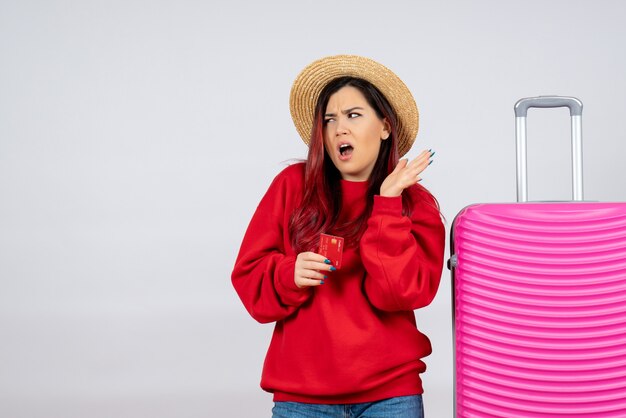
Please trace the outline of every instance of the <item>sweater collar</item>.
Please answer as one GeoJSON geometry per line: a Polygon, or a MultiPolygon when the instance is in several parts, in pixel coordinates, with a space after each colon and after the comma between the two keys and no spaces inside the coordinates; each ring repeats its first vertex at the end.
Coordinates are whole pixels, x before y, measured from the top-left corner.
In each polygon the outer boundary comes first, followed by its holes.
{"type": "Polygon", "coordinates": [[[349,199],[358,198],[362,198],[366,196],[369,185],[369,181],[361,181],[363,182],[356,181],[352,181],[341,179],[341,188],[342,194],[345,198],[349,199]]]}

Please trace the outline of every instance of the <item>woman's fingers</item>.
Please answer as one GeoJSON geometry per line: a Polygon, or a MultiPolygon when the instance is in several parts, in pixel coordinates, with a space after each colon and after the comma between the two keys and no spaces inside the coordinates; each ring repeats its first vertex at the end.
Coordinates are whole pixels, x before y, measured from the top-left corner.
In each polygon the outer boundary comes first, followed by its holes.
{"type": "Polygon", "coordinates": [[[426,150],[421,153],[413,160],[411,162],[407,168],[409,177],[415,177],[415,181],[422,180],[419,176],[432,162],[432,157],[435,153],[430,150],[426,150]]]}
{"type": "Polygon", "coordinates": [[[435,153],[431,150],[426,150],[421,153],[414,159],[410,162],[409,167],[413,168],[418,167],[422,167],[423,165],[424,169],[430,163],[432,157],[435,153]]]}
{"type": "Polygon", "coordinates": [[[307,252],[299,254],[298,258],[301,258],[301,266],[309,270],[314,270],[333,271],[336,269],[331,265],[331,261],[324,256],[316,253],[310,252],[307,252]]]}
{"type": "Polygon", "coordinates": [[[325,284],[324,279],[312,279],[302,278],[298,281],[296,281],[297,286],[300,288],[318,286],[325,284]]]}
{"type": "Polygon", "coordinates": [[[316,270],[301,268],[300,269],[296,268],[296,274],[303,278],[314,279],[322,280],[325,276],[326,275],[321,272],[317,270],[316,270]]]}
{"type": "Polygon", "coordinates": [[[426,169],[431,162],[431,159],[434,154],[431,150],[424,150],[414,159],[409,162],[407,159],[400,160],[394,169],[385,179],[381,185],[380,192],[381,196],[398,196],[407,188],[415,184],[421,180],[420,174],[426,169]]]}
{"type": "Polygon", "coordinates": [[[434,154],[431,150],[423,150],[417,157],[412,160],[405,166],[401,172],[401,186],[404,188],[410,187],[412,185],[422,180],[420,174],[432,163],[432,159],[431,159],[434,154]]]}
{"type": "Polygon", "coordinates": [[[300,287],[318,286],[324,283],[324,281],[327,277],[328,272],[336,270],[336,269],[326,257],[312,252],[305,252],[297,255],[294,271],[294,280],[297,286],[300,287]]]}
{"type": "Polygon", "coordinates": [[[404,169],[408,164],[408,159],[400,159],[398,163],[394,169],[391,174],[397,173],[404,169]]]}

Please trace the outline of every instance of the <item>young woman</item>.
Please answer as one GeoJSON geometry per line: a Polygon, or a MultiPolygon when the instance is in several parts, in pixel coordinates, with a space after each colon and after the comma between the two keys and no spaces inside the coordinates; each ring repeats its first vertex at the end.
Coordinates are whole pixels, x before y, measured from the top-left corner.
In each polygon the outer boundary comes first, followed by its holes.
{"type": "Polygon", "coordinates": [[[411,161],[398,159],[410,149],[418,130],[418,111],[410,91],[396,75],[380,64],[364,57],[340,55],[319,59],[303,70],[292,86],[290,105],[293,120],[309,150],[306,162],[289,166],[276,177],[258,206],[245,235],[232,275],[233,285],[251,316],[261,323],[277,322],[264,365],[261,387],[274,394],[273,418],[327,417],[414,418],[423,416],[421,374],[426,368],[421,358],[431,353],[430,341],[417,329],[413,310],[428,305],[437,292],[443,263],[445,234],[436,200],[419,182],[434,153],[425,150],[411,161]],[[344,247],[339,266],[320,251],[321,233],[343,238],[344,247]]]}

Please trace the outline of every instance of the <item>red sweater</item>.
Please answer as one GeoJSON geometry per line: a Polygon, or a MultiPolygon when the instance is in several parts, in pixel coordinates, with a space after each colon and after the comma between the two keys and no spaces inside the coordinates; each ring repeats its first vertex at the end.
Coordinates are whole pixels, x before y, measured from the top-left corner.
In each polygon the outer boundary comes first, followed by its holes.
{"type": "MultiPolygon", "coordinates": [[[[413,310],[428,305],[434,297],[439,284],[443,262],[445,233],[441,218],[430,196],[417,186],[404,191],[412,194],[414,206],[411,218],[402,215],[402,197],[375,197],[372,213],[358,247],[345,246],[341,269],[327,275],[324,285],[300,289],[294,283],[294,268],[297,255],[291,247],[288,229],[290,216],[301,200],[304,181],[304,164],[296,164],[286,168],[276,177],[260,203],[245,234],[232,276],[233,285],[251,316],[261,323],[277,321],[264,365],[261,385],[264,390],[274,393],[274,400],[313,403],[357,403],[423,393],[420,375],[426,367],[420,359],[432,352],[428,338],[417,330],[413,310]]],[[[364,211],[367,182],[353,182],[341,180],[342,196],[342,218],[353,218],[364,211]]]]}

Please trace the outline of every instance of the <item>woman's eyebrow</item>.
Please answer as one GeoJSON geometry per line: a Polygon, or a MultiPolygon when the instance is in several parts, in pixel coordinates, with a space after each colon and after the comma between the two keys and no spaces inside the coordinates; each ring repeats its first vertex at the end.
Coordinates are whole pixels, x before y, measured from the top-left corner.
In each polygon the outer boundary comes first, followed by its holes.
{"type": "Polygon", "coordinates": [[[343,114],[348,114],[354,111],[355,110],[364,110],[364,108],[357,106],[350,108],[342,111],[343,114]]]}
{"type": "MultiPolygon", "coordinates": [[[[342,110],[341,113],[346,114],[348,114],[354,111],[355,110],[364,110],[364,108],[357,106],[344,110],[342,110]]],[[[332,117],[337,115],[334,113],[327,113],[326,112],[325,117],[332,117]]]]}

